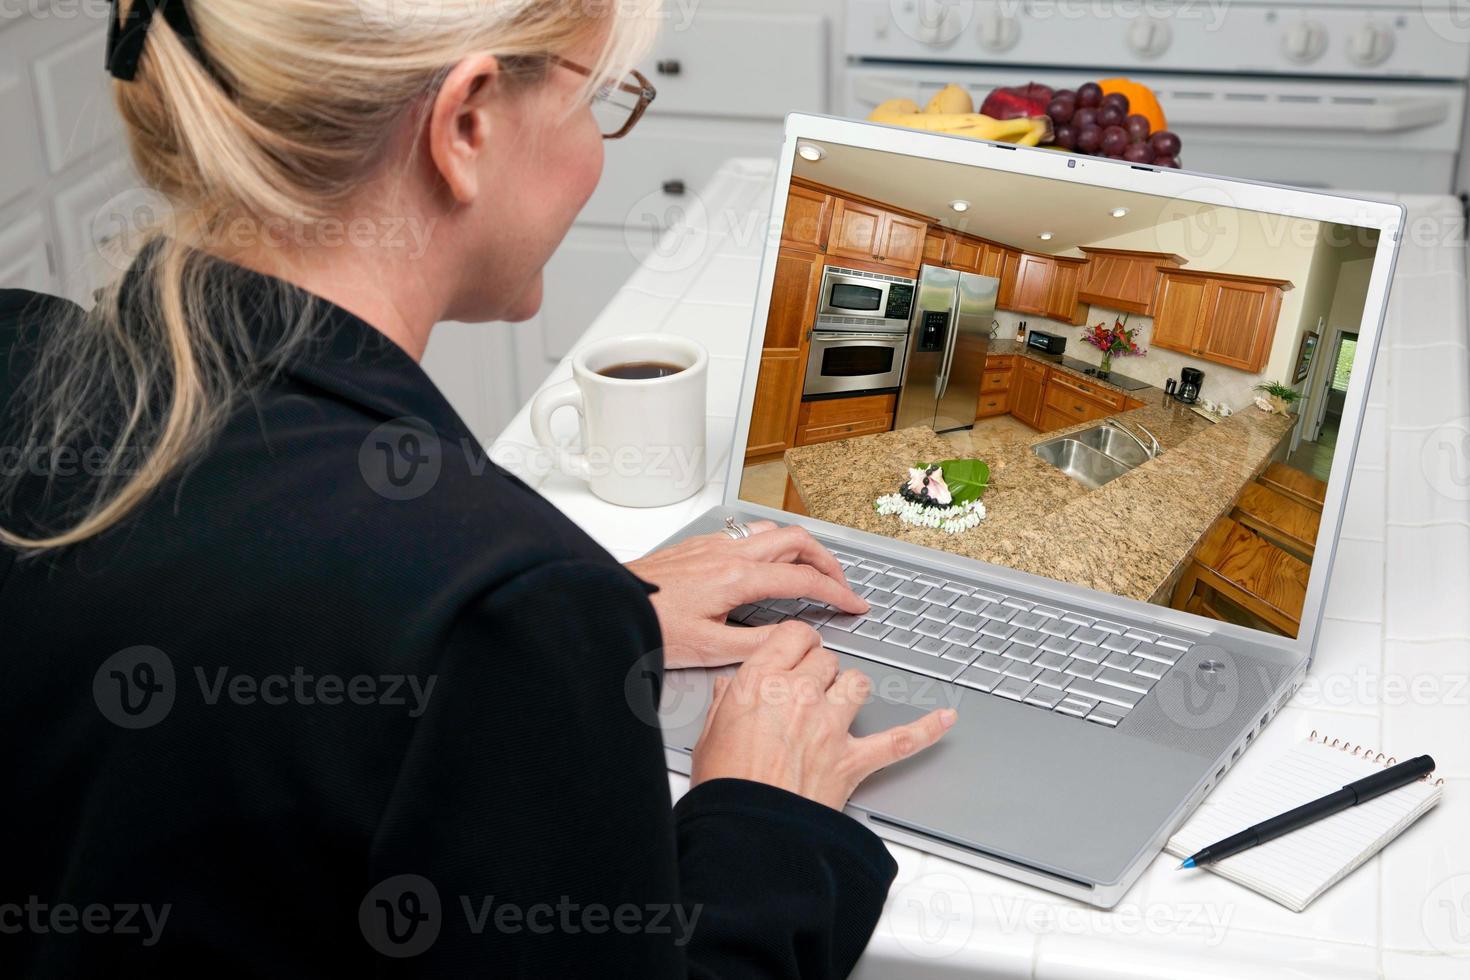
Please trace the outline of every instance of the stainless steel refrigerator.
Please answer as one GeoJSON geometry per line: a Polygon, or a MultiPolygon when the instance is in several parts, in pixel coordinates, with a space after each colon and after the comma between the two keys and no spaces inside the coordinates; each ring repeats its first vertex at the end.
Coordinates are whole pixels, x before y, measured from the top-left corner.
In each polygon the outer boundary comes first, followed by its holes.
{"type": "Polygon", "coordinates": [[[896,412],[895,429],[923,425],[940,432],[974,425],[990,330],[993,321],[1000,280],[924,264],[910,325],[903,379],[896,412]]]}

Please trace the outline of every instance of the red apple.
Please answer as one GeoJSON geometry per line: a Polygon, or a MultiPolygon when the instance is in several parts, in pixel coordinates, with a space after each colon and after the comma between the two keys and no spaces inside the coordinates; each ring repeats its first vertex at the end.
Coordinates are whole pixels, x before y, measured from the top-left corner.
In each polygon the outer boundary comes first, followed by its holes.
{"type": "Polygon", "coordinates": [[[1037,83],[1029,83],[1022,86],[1002,87],[994,89],[986,98],[980,108],[980,113],[995,119],[1008,119],[1044,115],[1053,97],[1053,91],[1050,87],[1037,83]]]}

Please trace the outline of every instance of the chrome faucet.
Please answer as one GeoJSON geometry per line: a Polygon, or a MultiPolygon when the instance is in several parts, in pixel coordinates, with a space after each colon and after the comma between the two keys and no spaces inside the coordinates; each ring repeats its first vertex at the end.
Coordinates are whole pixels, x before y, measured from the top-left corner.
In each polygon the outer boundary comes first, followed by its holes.
{"type": "Polygon", "coordinates": [[[1150,440],[1150,444],[1146,444],[1117,417],[1108,417],[1104,423],[1114,427],[1128,436],[1143,450],[1149,459],[1157,458],[1162,452],[1162,448],[1156,436],[1145,426],[1140,422],[1134,420],[1133,424],[1137,426],[1150,440]]]}

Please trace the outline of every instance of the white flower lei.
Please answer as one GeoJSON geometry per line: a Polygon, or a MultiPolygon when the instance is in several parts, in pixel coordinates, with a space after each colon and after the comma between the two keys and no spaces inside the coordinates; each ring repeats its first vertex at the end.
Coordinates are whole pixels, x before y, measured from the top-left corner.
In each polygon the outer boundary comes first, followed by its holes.
{"type": "Polygon", "coordinates": [[[926,506],[907,500],[897,492],[877,497],[873,504],[880,515],[897,515],[902,522],[919,527],[937,528],[949,534],[957,534],[974,527],[987,516],[983,502],[976,500],[960,505],[941,508],[926,506]]]}

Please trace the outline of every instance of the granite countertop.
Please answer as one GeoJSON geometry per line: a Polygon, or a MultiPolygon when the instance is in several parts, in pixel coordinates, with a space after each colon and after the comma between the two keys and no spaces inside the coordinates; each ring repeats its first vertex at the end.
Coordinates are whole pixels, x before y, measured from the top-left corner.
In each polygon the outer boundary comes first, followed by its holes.
{"type": "Polygon", "coordinates": [[[1093,491],[1036,457],[1032,445],[1101,424],[1100,420],[1018,438],[972,436],[975,456],[991,465],[991,485],[983,498],[988,516],[978,527],[958,535],[902,524],[896,516],[879,516],[872,505],[876,496],[895,491],[911,465],[956,456],[953,444],[923,426],[787,449],[786,466],[810,516],[1138,600],[1161,601],[1199,540],[1217,518],[1226,513],[1243,486],[1266,466],[1295,420],[1250,408],[1213,424],[1159,393],[1150,395],[1144,407],[1117,415],[1143,424],[1155,433],[1165,452],[1093,491]]]}
{"type": "Polygon", "coordinates": [[[1062,363],[1059,355],[1048,355],[1027,347],[1024,343],[1012,339],[992,338],[988,341],[987,356],[1021,356],[1049,366],[1055,370],[1071,375],[1094,386],[1111,390],[1136,399],[1146,401],[1150,398],[1162,394],[1162,389],[1150,385],[1140,389],[1126,389],[1091,374],[1087,374],[1071,365],[1062,363]]]}

